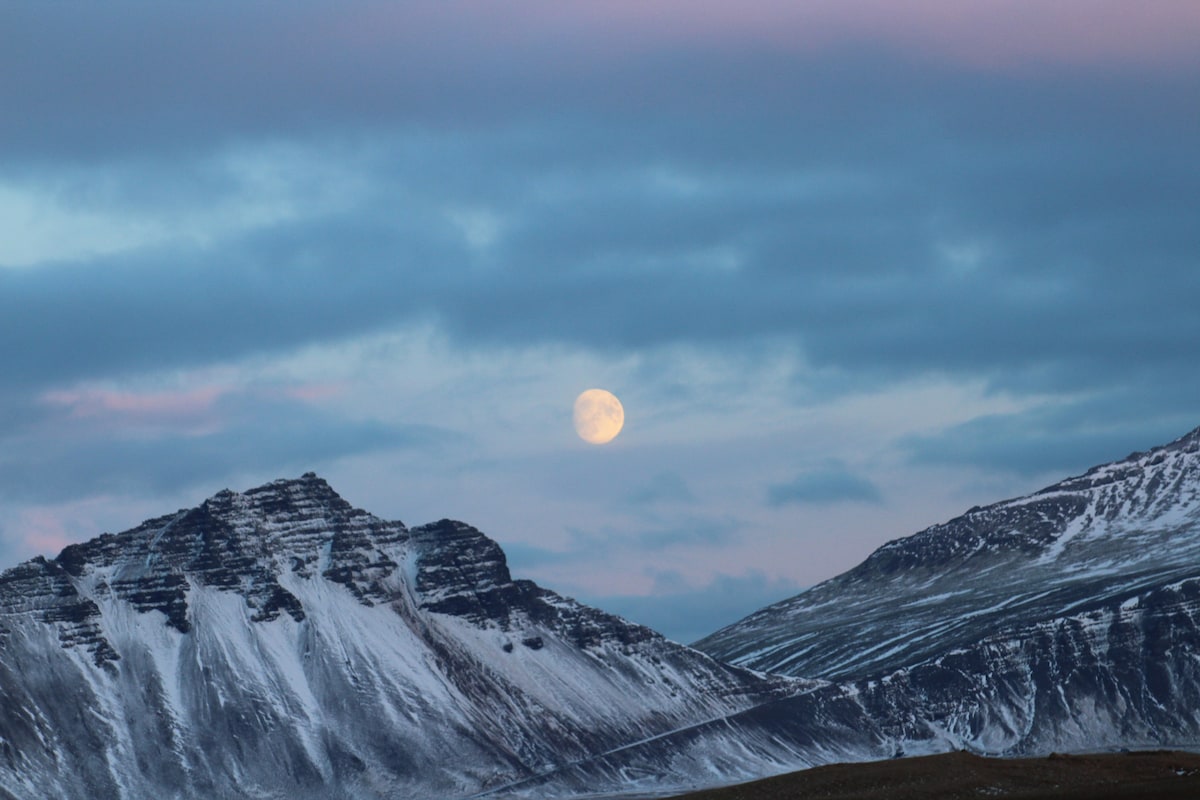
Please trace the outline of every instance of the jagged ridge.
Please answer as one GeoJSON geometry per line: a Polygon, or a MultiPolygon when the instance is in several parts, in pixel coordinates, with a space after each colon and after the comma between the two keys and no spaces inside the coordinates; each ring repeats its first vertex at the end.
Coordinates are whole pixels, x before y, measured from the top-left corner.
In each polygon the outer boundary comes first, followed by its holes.
{"type": "Polygon", "coordinates": [[[739,711],[814,685],[727,667],[642,627],[511,577],[500,546],[468,524],[447,520],[410,529],[352,507],[312,473],[239,493],[223,491],[197,506],[65,549],[55,560],[34,559],[0,575],[0,692],[9,711],[0,719],[0,789],[19,797],[279,797],[454,797],[520,781],[594,755],[739,711]]]}

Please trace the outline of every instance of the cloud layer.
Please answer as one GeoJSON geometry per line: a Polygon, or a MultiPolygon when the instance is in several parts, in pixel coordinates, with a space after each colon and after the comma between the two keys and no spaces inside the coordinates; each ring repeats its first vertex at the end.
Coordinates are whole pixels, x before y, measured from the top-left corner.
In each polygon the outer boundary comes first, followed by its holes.
{"type": "Polygon", "coordinates": [[[543,580],[605,596],[604,581],[633,597],[666,596],[637,558],[699,592],[723,574],[763,575],[762,586],[806,585],[852,563],[877,543],[918,524],[1176,436],[1196,425],[1194,342],[1199,341],[1200,123],[1200,13],[1193,2],[944,3],[609,3],[579,7],[525,0],[514,4],[381,3],[183,6],[7,6],[0,10],[0,367],[0,521],[11,558],[29,554],[31,539],[13,525],[60,533],[113,522],[118,508],[319,467],[372,510],[485,516],[543,580]],[[581,388],[613,388],[627,405],[627,428],[608,455],[574,450],[562,412],[581,388]],[[611,543],[620,554],[598,580],[584,568],[611,543]],[[832,525],[853,545],[817,546],[807,537],[832,525]]]}

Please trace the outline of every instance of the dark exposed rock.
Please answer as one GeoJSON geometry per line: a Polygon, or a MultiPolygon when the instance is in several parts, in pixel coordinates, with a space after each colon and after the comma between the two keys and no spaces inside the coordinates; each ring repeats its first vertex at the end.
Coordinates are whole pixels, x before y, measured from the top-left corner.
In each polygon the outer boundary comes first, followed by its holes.
{"type": "Polygon", "coordinates": [[[526,580],[512,580],[504,554],[498,545],[476,529],[464,523],[444,519],[436,523],[411,529],[417,555],[417,591],[422,599],[421,607],[429,611],[462,617],[479,624],[490,623],[508,631],[515,611],[524,619],[553,626],[563,631],[577,647],[595,647],[606,641],[628,644],[646,641],[659,635],[649,629],[614,616],[564,599],[526,580]]]}
{"type": "MultiPolygon", "coordinates": [[[[31,612],[55,629],[58,639],[64,647],[79,647],[89,653],[97,667],[120,657],[106,639],[100,626],[100,610],[92,599],[81,595],[71,581],[69,573],[57,563],[39,556],[0,574],[0,620],[6,614],[17,616],[31,612]]],[[[8,632],[10,627],[0,624],[4,631],[8,632]]]]}
{"type": "Polygon", "coordinates": [[[496,543],[471,526],[444,518],[438,522],[412,529],[411,533],[417,552],[416,590],[422,597],[422,608],[435,612],[465,617],[477,622],[491,621],[507,625],[513,607],[526,605],[528,599],[526,593],[512,581],[503,552],[496,543]]]}

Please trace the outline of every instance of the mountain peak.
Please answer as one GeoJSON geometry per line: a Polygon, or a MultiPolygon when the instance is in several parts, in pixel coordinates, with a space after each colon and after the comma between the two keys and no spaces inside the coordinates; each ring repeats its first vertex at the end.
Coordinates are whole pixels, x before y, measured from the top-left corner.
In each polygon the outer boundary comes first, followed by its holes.
{"type": "Polygon", "coordinates": [[[410,532],[418,551],[416,581],[415,587],[423,599],[422,607],[433,611],[467,617],[480,622],[488,619],[507,624],[511,607],[522,602],[518,588],[512,581],[505,556],[499,545],[474,527],[458,521],[444,519],[437,522],[414,528],[410,532]]]}
{"type": "Polygon", "coordinates": [[[314,472],[308,472],[297,478],[278,479],[240,493],[224,489],[205,502],[223,504],[238,496],[248,500],[247,508],[268,513],[302,513],[303,509],[321,508],[328,510],[347,511],[353,508],[326,481],[314,472]]]}
{"type": "Polygon", "coordinates": [[[1185,445],[1191,450],[1200,449],[1200,427],[1197,427],[1164,447],[1171,447],[1175,445],[1185,445]]]}
{"type": "Polygon", "coordinates": [[[379,582],[397,568],[394,560],[380,554],[382,548],[407,539],[407,531],[401,522],[386,522],[351,506],[314,472],[297,478],[276,480],[240,493],[224,489],[193,508],[147,521],[127,531],[68,546],[53,560],[68,574],[130,603],[138,612],[162,611],[169,626],[185,634],[191,627],[188,594],[195,585],[239,593],[253,612],[253,621],[271,621],[284,611],[297,621],[304,619],[302,604],[286,586],[290,575],[302,579],[317,575],[344,586],[366,605],[387,599],[393,591],[379,582]]]}

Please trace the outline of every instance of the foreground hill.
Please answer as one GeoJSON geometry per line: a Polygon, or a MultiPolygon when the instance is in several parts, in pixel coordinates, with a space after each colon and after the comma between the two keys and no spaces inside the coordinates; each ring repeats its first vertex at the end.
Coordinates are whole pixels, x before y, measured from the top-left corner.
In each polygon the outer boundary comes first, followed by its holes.
{"type": "Polygon", "coordinates": [[[1100,755],[1055,755],[1034,759],[1007,759],[985,758],[963,752],[862,764],[832,765],[734,786],[688,794],[678,800],[932,800],[976,800],[980,798],[1010,798],[1014,800],[1193,800],[1200,795],[1200,754],[1159,751],[1100,755]]]}

